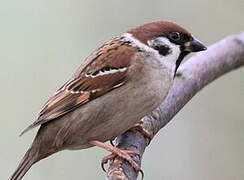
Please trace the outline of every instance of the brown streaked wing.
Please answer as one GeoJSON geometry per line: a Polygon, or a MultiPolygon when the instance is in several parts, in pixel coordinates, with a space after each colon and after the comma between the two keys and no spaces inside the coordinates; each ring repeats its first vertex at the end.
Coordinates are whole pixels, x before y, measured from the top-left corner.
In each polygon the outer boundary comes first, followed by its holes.
{"type": "Polygon", "coordinates": [[[127,71],[130,66],[130,62],[136,50],[134,47],[130,46],[120,39],[116,39],[106,44],[94,52],[88,58],[84,66],[80,67],[72,79],[65,84],[63,86],[55,95],[48,100],[41,111],[37,120],[23,131],[21,135],[33,128],[37,126],[59,117],[99,97],[114,89],[119,87],[126,83],[127,75],[127,71]],[[93,77],[91,76],[86,76],[107,68],[114,68],[112,69],[127,68],[123,71],[118,71],[113,73],[109,73],[93,77]]]}

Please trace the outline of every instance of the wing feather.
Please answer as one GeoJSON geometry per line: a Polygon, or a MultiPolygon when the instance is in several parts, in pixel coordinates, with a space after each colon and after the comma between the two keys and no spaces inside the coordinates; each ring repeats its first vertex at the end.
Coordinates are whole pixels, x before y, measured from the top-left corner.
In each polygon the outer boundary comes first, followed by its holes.
{"type": "Polygon", "coordinates": [[[127,72],[130,67],[131,61],[136,49],[122,41],[118,38],[117,38],[107,43],[91,54],[86,60],[84,65],[79,68],[73,78],[62,86],[46,103],[40,112],[37,120],[23,131],[21,135],[33,128],[37,126],[62,116],[78,107],[80,107],[85,104],[107,93],[112,90],[121,86],[126,83],[127,77],[127,72]]]}

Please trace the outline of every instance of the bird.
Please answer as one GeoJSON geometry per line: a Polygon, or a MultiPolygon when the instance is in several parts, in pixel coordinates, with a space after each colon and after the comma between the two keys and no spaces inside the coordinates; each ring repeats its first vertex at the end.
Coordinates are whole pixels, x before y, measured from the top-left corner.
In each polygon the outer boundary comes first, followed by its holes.
{"type": "Polygon", "coordinates": [[[28,170],[37,162],[53,154],[63,150],[80,150],[96,146],[100,147],[113,153],[105,157],[102,161],[105,162],[116,156],[120,157],[124,160],[129,162],[136,171],[140,171],[140,166],[132,160],[132,156],[136,155],[136,152],[123,150],[108,144],[105,142],[113,139],[136,126],[142,118],[151,112],[163,102],[176,76],[176,72],[185,56],[192,52],[199,52],[207,49],[205,45],[194,37],[189,31],[174,22],[166,21],[153,21],[136,27],[106,42],[90,54],[76,71],[72,77],[59,89],[54,94],[44,105],[39,114],[37,119],[21,133],[21,135],[34,128],[40,126],[38,131],[31,145],[17,168],[10,178],[10,180],[21,180],[28,170]]]}

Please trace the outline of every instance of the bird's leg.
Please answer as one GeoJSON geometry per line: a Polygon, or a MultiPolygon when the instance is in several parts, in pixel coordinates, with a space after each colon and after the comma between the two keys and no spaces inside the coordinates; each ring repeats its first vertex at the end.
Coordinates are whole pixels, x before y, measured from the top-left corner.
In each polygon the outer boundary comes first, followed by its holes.
{"type": "Polygon", "coordinates": [[[143,122],[143,120],[141,120],[133,126],[130,130],[137,130],[138,131],[147,138],[149,138],[149,140],[150,142],[152,138],[152,134],[150,132],[143,128],[142,124],[143,122]]]}
{"type": "Polygon", "coordinates": [[[139,157],[139,153],[132,151],[123,150],[117,147],[114,147],[110,145],[103,143],[99,141],[93,140],[94,141],[90,141],[89,144],[100,147],[107,150],[111,152],[112,154],[109,155],[104,157],[102,160],[102,166],[108,162],[110,160],[114,159],[116,157],[120,157],[122,159],[127,160],[136,171],[140,171],[141,170],[139,165],[133,160],[131,156],[138,155],[139,157]]]}

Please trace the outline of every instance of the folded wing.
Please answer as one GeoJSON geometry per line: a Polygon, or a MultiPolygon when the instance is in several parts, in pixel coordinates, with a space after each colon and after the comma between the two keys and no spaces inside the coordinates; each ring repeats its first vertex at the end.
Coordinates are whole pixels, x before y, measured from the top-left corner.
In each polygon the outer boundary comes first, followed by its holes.
{"type": "Polygon", "coordinates": [[[74,77],[62,86],[47,102],[42,109],[37,120],[23,131],[21,135],[33,128],[37,126],[55,119],[97,98],[103,95],[116,88],[118,88],[126,83],[128,71],[129,70],[132,58],[135,52],[134,48],[117,38],[107,43],[91,54],[88,58],[83,66],[79,68],[74,77]]]}

